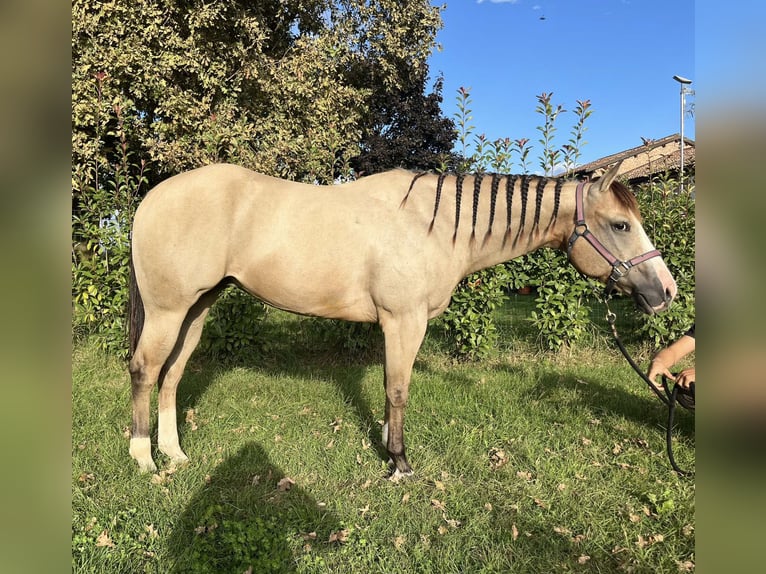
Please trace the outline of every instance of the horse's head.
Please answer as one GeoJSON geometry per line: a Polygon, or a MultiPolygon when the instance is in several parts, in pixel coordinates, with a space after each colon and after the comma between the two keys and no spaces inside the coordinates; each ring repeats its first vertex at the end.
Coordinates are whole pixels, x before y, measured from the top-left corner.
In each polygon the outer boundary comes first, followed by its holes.
{"type": "Polygon", "coordinates": [[[662,258],[652,244],[642,226],[636,199],[627,187],[615,180],[620,163],[607,170],[604,176],[590,184],[578,184],[577,195],[576,224],[568,244],[568,255],[571,262],[581,273],[598,279],[607,285],[607,291],[616,290],[631,295],[639,308],[649,315],[665,310],[677,293],[677,286],[662,258]]]}

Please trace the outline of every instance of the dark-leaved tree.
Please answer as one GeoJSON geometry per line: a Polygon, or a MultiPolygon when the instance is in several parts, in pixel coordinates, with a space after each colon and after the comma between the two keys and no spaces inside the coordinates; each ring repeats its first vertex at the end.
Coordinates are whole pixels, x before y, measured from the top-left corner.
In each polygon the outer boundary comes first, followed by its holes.
{"type": "Polygon", "coordinates": [[[416,170],[442,170],[454,162],[452,149],[456,138],[455,124],[451,119],[443,117],[441,108],[443,83],[442,76],[437,79],[430,93],[426,93],[426,74],[422,73],[401,89],[382,92],[372,101],[369,120],[361,143],[361,153],[350,161],[358,176],[367,175],[398,167],[416,170]]]}

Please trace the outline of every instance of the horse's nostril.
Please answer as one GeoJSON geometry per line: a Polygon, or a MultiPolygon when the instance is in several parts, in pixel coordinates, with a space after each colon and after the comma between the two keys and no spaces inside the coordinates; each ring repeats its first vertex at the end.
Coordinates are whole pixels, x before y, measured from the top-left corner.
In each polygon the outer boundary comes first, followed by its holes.
{"type": "Polygon", "coordinates": [[[674,297],[674,292],[672,288],[668,287],[667,287],[665,291],[665,300],[667,301],[671,301],[674,297]]]}

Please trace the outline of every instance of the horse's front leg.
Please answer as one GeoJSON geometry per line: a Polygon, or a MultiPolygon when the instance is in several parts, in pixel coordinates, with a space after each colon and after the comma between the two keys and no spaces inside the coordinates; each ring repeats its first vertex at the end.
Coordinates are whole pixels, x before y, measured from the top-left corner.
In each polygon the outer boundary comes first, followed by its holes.
{"type": "Polygon", "coordinates": [[[383,430],[383,443],[395,467],[392,478],[411,475],[412,471],[405,454],[404,433],[404,418],[408,397],[410,380],[415,358],[424,337],[427,321],[424,315],[406,315],[401,317],[389,316],[381,320],[381,324],[385,339],[385,378],[384,382],[386,395],[385,418],[383,430]]]}

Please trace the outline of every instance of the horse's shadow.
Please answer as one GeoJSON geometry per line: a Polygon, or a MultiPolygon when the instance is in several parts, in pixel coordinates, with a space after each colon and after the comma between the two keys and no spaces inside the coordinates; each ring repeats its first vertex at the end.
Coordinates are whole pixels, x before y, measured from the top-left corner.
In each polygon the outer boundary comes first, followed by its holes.
{"type": "Polygon", "coordinates": [[[293,548],[302,548],[306,556],[326,551],[331,534],[341,529],[338,518],[298,485],[292,484],[284,472],[273,464],[264,450],[254,442],[250,442],[220,464],[206,482],[191,497],[183,513],[175,524],[168,543],[173,563],[170,571],[175,573],[198,572],[240,572],[279,573],[295,571],[296,558],[293,548]]]}

